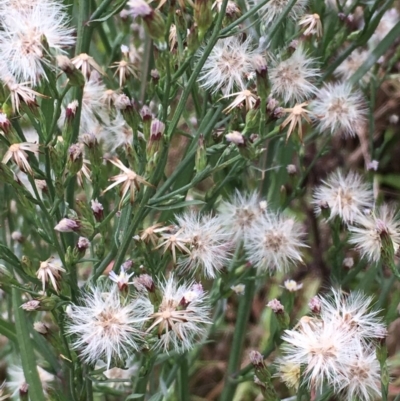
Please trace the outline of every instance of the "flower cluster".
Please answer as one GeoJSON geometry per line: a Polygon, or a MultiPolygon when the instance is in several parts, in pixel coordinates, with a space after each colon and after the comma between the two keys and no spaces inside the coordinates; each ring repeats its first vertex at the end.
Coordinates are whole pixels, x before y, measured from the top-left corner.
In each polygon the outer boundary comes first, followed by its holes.
{"type": "Polygon", "coordinates": [[[347,400],[358,399],[369,401],[380,395],[380,365],[376,356],[377,342],[386,336],[386,329],[378,315],[378,311],[370,310],[373,299],[358,292],[345,294],[340,290],[333,290],[331,297],[318,297],[320,307],[318,313],[310,317],[303,317],[295,328],[291,330],[286,330],[282,338],[284,342],[282,349],[283,355],[279,361],[279,369],[282,378],[287,384],[296,388],[304,383],[315,391],[321,389],[324,384],[330,386],[336,394],[345,396],[347,400]]]}

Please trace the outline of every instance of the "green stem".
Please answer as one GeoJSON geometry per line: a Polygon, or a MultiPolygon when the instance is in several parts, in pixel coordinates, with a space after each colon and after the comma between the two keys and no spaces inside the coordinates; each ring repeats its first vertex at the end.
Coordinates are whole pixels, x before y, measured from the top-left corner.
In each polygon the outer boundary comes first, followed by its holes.
{"type": "Polygon", "coordinates": [[[242,351],[247,331],[247,324],[249,317],[256,285],[255,280],[250,278],[245,289],[245,294],[240,301],[234,333],[234,335],[228,364],[227,375],[225,381],[225,386],[221,396],[220,401],[232,401],[234,397],[237,385],[238,384],[231,380],[236,377],[240,366],[242,351]]]}
{"type": "Polygon", "coordinates": [[[189,384],[189,371],[188,358],[186,354],[181,358],[180,368],[179,385],[180,401],[189,401],[190,399],[189,384]]]}

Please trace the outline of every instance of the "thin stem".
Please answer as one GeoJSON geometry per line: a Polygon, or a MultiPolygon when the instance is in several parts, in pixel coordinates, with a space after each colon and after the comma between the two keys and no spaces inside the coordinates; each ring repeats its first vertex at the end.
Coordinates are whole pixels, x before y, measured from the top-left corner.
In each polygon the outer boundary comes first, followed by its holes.
{"type": "Polygon", "coordinates": [[[247,332],[247,324],[249,317],[256,285],[254,279],[250,279],[245,289],[245,294],[241,300],[239,306],[232,345],[228,365],[227,374],[225,382],[225,386],[221,396],[220,401],[232,401],[234,397],[237,385],[238,384],[231,380],[235,378],[239,370],[243,347],[247,332]]]}

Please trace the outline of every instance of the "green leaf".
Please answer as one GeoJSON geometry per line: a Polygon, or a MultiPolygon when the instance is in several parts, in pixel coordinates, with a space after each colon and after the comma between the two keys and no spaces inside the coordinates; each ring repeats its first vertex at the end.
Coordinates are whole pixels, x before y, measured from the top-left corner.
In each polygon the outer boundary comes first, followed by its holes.
{"type": "Polygon", "coordinates": [[[89,21],[89,24],[93,23],[104,22],[106,21],[113,16],[121,11],[124,7],[126,3],[126,0],[122,0],[119,4],[117,4],[113,10],[108,14],[105,16],[101,18],[95,19],[89,21]]]}
{"type": "Polygon", "coordinates": [[[147,207],[152,208],[158,210],[170,210],[182,208],[190,206],[201,205],[205,204],[205,202],[200,200],[191,200],[189,201],[185,201],[172,204],[168,205],[164,205],[154,206],[147,205],[147,207]]]}
{"type": "Polygon", "coordinates": [[[8,322],[0,318],[0,333],[11,341],[15,343],[17,343],[17,338],[14,327],[8,322]]]}
{"type": "Polygon", "coordinates": [[[39,376],[32,342],[30,338],[30,332],[25,311],[20,307],[22,302],[21,301],[20,291],[14,287],[12,290],[12,300],[15,317],[15,325],[23,370],[26,382],[29,386],[29,396],[31,401],[45,401],[41,382],[39,376]]]}
{"type": "Polygon", "coordinates": [[[364,76],[377,61],[389,48],[393,43],[400,35],[400,22],[398,22],[384,38],[376,47],[370,54],[366,61],[362,64],[358,70],[352,75],[349,81],[353,85],[360,81],[364,76]]]}
{"type": "Polygon", "coordinates": [[[138,399],[143,397],[145,395],[143,394],[139,394],[135,393],[137,394],[132,394],[128,396],[125,400],[126,401],[134,399],[138,399]]]}

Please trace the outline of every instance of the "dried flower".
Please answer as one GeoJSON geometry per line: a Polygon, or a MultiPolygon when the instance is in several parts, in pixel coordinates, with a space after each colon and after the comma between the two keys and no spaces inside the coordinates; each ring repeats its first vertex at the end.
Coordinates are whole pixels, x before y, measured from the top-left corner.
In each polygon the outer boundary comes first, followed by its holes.
{"type": "Polygon", "coordinates": [[[119,78],[119,86],[122,87],[125,85],[126,79],[130,76],[136,76],[136,72],[133,64],[125,60],[121,60],[121,61],[113,63],[114,64],[110,67],[116,69],[114,76],[118,74],[119,78]]]}
{"type": "Polygon", "coordinates": [[[316,214],[320,214],[322,207],[328,207],[330,215],[329,220],[337,216],[347,223],[352,223],[356,217],[362,214],[364,208],[372,208],[373,202],[373,194],[369,185],[364,182],[361,176],[354,172],[351,172],[344,176],[341,171],[336,171],[329,176],[323,183],[323,184],[315,189],[313,197],[313,202],[316,214]]]}
{"type": "Polygon", "coordinates": [[[130,191],[130,202],[133,203],[135,198],[135,193],[140,190],[140,184],[151,186],[153,185],[148,182],[142,177],[137,174],[132,170],[126,167],[118,158],[108,160],[122,171],[122,173],[117,175],[110,178],[109,181],[113,181],[115,182],[108,187],[102,192],[104,193],[116,186],[122,184],[120,192],[121,197],[120,206],[121,206],[126,194],[130,191]]]}
{"type": "Polygon", "coordinates": [[[234,100],[228,107],[223,110],[224,113],[228,113],[240,105],[244,102],[245,102],[246,111],[247,110],[253,109],[256,104],[258,100],[258,97],[249,90],[245,90],[235,93],[226,95],[222,98],[228,98],[233,96],[237,96],[234,100]]]}
{"type": "Polygon", "coordinates": [[[31,89],[27,82],[22,83],[18,83],[11,77],[9,76],[3,79],[10,93],[12,108],[14,112],[19,113],[21,102],[25,104],[29,107],[36,105],[36,96],[43,97],[47,97],[31,89]]]}
{"type": "MultiPolygon", "coordinates": [[[[266,26],[278,17],[287,7],[290,1],[291,0],[270,0],[262,7],[259,13],[260,17],[263,21],[266,26]]],[[[308,0],[297,0],[292,7],[288,15],[290,19],[296,20],[303,14],[304,10],[307,6],[308,0]]],[[[254,3],[256,6],[259,2],[259,0],[255,0],[254,3]]]]}
{"type": "Polygon", "coordinates": [[[50,280],[55,291],[58,293],[59,289],[58,286],[58,282],[61,278],[61,273],[65,273],[65,269],[61,267],[61,263],[52,256],[47,260],[40,263],[40,266],[36,274],[37,278],[42,281],[43,291],[45,291],[46,283],[50,280]]]}
{"type": "Polygon", "coordinates": [[[320,17],[318,14],[314,13],[315,14],[307,14],[303,16],[299,23],[299,26],[305,29],[303,33],[305,36],[309,36],[315,34],[318,38],[322,37],[322,25],[320,17]]]}
{"type": "Polygon", "coordinates": [[[302,142],[303,139],[302,118],[311,125],[312,121],[308,115],[311,112],[304,108],[308,105],[307,101],[300,104],[296,104],[293,108],[284,108],[283,111],[290,114],[288,116],[281,125],[280,128],[282,130],[290,123],[287,133],[286,140],[288,140],[290,136],[294,131],[297,127],[299,137],[302,142]]]}
{"type": "Polygon", "coordinates": [[[75,66],[77,69],[81,70],[83,75],[88,79],[90,78],[91,72],[93,70],[95,70],[102,75],[106,75],[102,69],[97,63],[94,59],[94,58],[85,53],[81,53],[72,59],[71,61],[75,66]]]}
{"type": "Polygon", "coordinates": [[[6,164],[10,159],[14,159],[13,160],[21,170],[30,174],[33,175],[33,171],[28,160],[28,155],[26,152],[38,153],[39,149],[39,145],[31,143],[23,142],[21,143],[16,143],[11,145],[5,154],[2,160],[2,163],[6,164]]]}

